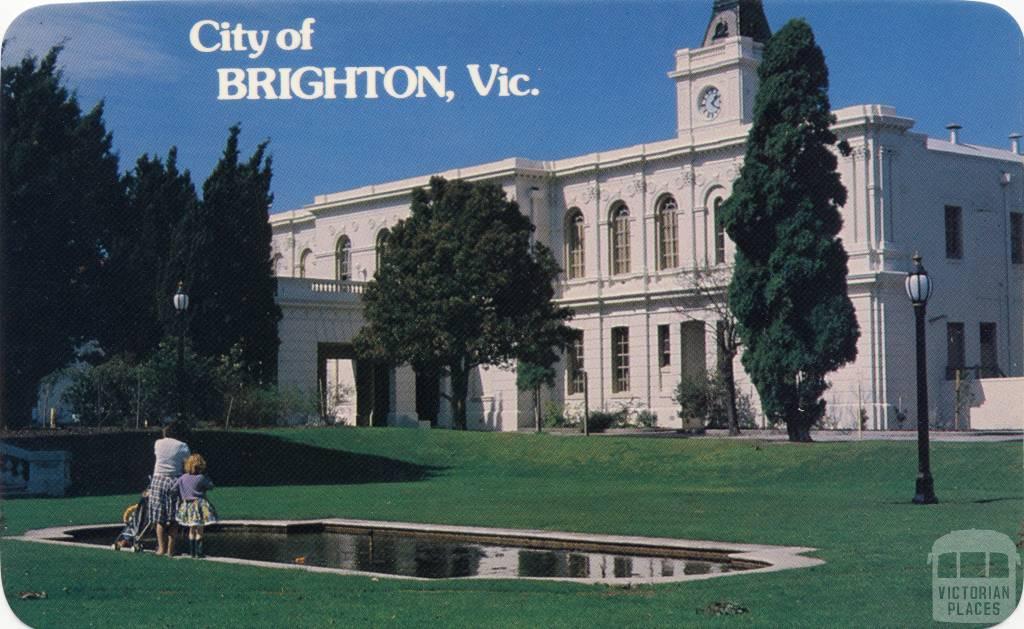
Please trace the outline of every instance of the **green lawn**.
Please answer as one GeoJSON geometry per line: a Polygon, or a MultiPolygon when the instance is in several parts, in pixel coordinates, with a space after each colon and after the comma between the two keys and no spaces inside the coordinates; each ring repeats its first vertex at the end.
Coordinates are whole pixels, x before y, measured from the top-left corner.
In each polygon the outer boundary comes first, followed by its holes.
{"type": "MultiPolygon", "coordinates": [[[[684,624],[743,626],[919,626],[931,623],[931,573],[926,561],[932,542],[954,529],[996,529],[1017,539],[1024,513],[1022,458],[1020,443],[932,443],[932,463],[940,505],[911,505],[916,467],[915,441],[798,444],[739,441],[464,433],[399,429],[322,429],[205,434],[206,443],[246,443],[243,460],[261,469],[261,486],[226,483],[212,495],[223,518],[315,518],[328,516],[519,528],[532,528],[814,546],[826,565],[808,569],[634,588],[540,582],[450,580],[425,583],[254,568],[3,540],[0,547],[4,587],[16,614],[31,626],[474,626],[664,626],[684,624]],[[353,464],[328,466],[327,477],[312,485],[307,471],[296,476],[307,484],[288,485],[290,464],[273,453],[310,454],[317,461],[330,453],[353,464]],[[708,618],[695,611],[721,599],[748,607],[749,615],[708,618]],[[20,601],[16,592],[47,591],[47,599],[20,601]],[[369,461],[370,478],[360,477],[360,466],[369,461]],[[388,464],[401,471],[389,476],[388,464]]],[[[7,535],[38,527],[114,521],[135,493],[3,502],[7,535]]],[[[219,464],[229,478],[246,470],[219,448],[210,458],[210,474],[217,480],[219,464]]]]}

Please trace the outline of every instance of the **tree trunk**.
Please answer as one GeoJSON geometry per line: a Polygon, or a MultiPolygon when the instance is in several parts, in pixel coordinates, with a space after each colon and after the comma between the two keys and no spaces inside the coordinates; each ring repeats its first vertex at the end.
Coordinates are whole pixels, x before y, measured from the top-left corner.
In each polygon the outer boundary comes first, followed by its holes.
{"type": "Polygon", "coordinates": [[[450,375],[452,391],[451,401],[452,415],[452,427],[457,430],[466,430],[467,426],[466,407],[468,392],[469,369],[459,365],[450,368],[450,375]]]}
{"type": "Polygon", "coordinates": [[[806,410],[793,409],[787,415],[787,429],[789,441],[794,442],[813,442],[810,433],[810,429],[814,422],[812,413],[806,410]]]}
{"type": "Polygon", "coordinates": [[[740,433],[739,421],[737,412],[735,378],[733,364],[733,358],[736,352],[720,351],[718,369],[724,387],[726,396],[725,403],[727,415],[729,434],[731,436],[738,436],[740,433]]]}
{"type": "Polygon", "coordinates": [[[540,388],[536,387],[533,391],[533,407],[535,422],[535,428],[537,433],[541,433],[540,392],[540,388]]]}

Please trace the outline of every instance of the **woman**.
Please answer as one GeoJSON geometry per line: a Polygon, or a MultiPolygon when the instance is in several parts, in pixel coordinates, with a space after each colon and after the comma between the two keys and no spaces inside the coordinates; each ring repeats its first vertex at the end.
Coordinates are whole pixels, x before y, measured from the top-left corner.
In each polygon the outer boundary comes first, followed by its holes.
{"type": "Polygon", "coordinates": [[[157,555],[173,556],[177,529],[175,519],[178,496],[178,492],[174,485],[175,481],[183,472],[183,462],[192,453],[184,440],[187,436],[187,427],[179,421],[174,421],[163,429],[163,438],[156,441],[154,446],[155,464],[148,495],[148,511],[149,521],[155,524],[157,540],[157,555]]]}

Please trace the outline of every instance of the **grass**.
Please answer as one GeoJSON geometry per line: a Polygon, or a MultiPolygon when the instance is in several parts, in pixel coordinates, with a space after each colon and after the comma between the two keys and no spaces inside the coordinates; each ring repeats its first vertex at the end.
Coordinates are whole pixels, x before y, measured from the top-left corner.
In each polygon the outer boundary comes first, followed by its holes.
{"type": "MultiPolygon", "coordinates": [[[[531,528],[813,546],[827,563],[815,568],[628,589],[543,582],[449,580],[421,583],[225,565],[2,540],[0,558],[4,586],[14,613],[31,626],[512,626],[532,627],[713,625],[718,626],[919,626],[931,623],[931,572],[926,560],[933,541],[954,529],[994,529],[1017,539],[1024,512],[1021,449],[1017,443],[933,443],[931,457],[940,505],[911,506],[916,470],[916,442],[789,444],[704,440],[463,433],[393,429],[260,430],[259,451],[248,453],[249,465],[280,471],[274,482],[259,486],[223,485],[212,496],[223,518],[308,518],[329,516],[520,528],[531,528]],[[361,478],[357,465],[335,465],[318,484],[289,485],[289,461],[275,459],[274,452],[303,453],[304,449],[321,454],[328,449],[347,461],[372,461],[373,478],[361,478]],[[716,601],[731,601],[751,610],[740,616],[708,617],[695,612],[716,601]],[[47,591],[46,599],[19,601],[16,592],[47,591]],[[390,475],[380,469],[389,462],[403,473],[390,475]]],[[[8,501],[3,504],[8,535],[49,525],[113,522],[135,493],[8,501]]],[[[243,475],[247,469],[222,453],[209,461],[215,480],[219,464],[243,475]]],[[[238,434],[208,433],[209,444],[238,434]]]]}

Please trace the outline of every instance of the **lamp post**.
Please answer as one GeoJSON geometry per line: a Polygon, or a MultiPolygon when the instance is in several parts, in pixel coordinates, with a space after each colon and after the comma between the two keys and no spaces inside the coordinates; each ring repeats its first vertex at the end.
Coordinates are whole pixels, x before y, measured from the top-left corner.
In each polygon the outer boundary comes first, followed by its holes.
{"type": "Polygon", "coordinates": [[[179,280],[177,290],[172,299],[173,304],[177,315],[179,327],[177,373],[177,386],[178,408],[177,419],[184,422],[185,416],[184,373],[184,348],[185,326],[185,316],[189,303],[189,297],[184,291],[183,286],[183,282],[179,280]]]}
{"type": "Polygon", "coordinates": [[[916,489],[913,504],[934,504],[938,502],[934,492],[933,479],[930,471],[926,352],[925,347],[925,312],[927,301],[932,291],[932,283],[921,262],[922,258],[918,252],[913,256],[914,266],[905,279],[906,291],[914,307],[916,323],[917,408],[918,448],[918,473],[916,481],[916,489]]]}
{"type": "Polygon", "coordinates": [[[584,391],[584,406],[583,431],[585,436],[589,436],[589,390],[588,375],[586,371],[582,369],[579,370],[583,377],[584,391]]]}

